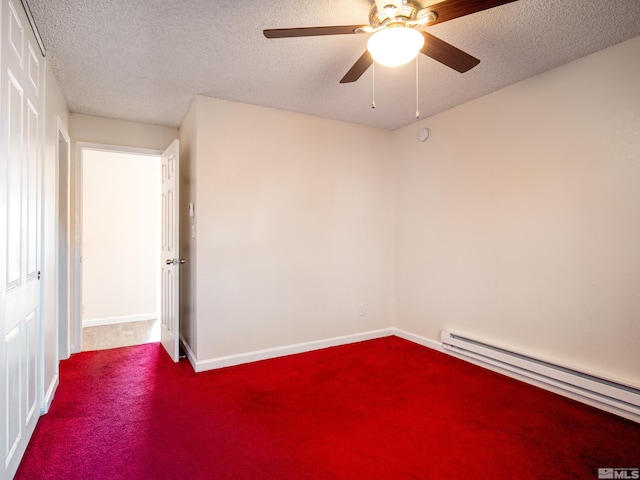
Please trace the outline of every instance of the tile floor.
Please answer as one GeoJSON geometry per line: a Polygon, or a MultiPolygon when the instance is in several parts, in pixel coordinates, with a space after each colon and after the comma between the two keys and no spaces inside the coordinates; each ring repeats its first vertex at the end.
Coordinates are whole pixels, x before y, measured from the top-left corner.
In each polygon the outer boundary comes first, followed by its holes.
{"type": "Polygon", "coordinates": [[[160,341],[160,322],[157,320],[149,320],[126,323],[88,327],[83,328],[83,351],[100,350],[160,341]]]}

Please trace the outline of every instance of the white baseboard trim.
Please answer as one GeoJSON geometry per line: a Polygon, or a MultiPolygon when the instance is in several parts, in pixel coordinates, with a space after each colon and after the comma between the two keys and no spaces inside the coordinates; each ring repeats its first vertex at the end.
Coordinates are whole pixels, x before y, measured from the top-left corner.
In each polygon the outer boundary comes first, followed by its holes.
{"type": "Polygon", "coordinates": [[[188,348],[187,344],[183,342],[186,354],[195,371],[199,372],[227,367],[252,362],[274,358],[289,355],[308,352],[330,347],[344,345],[357,342],[394,335],[394,328],[387,328],[385,329],[377,330],[313,341],[289,345],[285,346],[226,356],[203,360],[196,360],[192,351],[188,348]]]}
{"type": "Polygon", "coordinates": [[[56,374],[52,380],[44,396],[40,410],[41,415],[48,413],[56,391],[59,384],[59,374],[56,374]]]}
{"type": "Polygon", "coordinates": [[[188,361],[189,361],[196,372],[198,372],[198,370],[196,370],[196,366],[197,362],[196,357],[193,351],[188,343],[185,339],[181,333],[180,336],[180,343],[188,361]]]}
{"type": "Polygon", "coordinates": [[[138,321],[155,320],[157,317],[157,313],[147,313],[145,314],[141,314],[121,316],[111,317],[106,317],[91,319],[83,319],[82,324],[83,328],[86,327],[98,326],[122,323],[126,323],[138,321]]]}
{"type": "Polygon", "coordinates": [[[393,328],[393,335],[397,336],[404,339],[423,346],[445,353],[446,353],[443,347],[441,342],[417,335],[407,331],[397,328],[393,328]]]}

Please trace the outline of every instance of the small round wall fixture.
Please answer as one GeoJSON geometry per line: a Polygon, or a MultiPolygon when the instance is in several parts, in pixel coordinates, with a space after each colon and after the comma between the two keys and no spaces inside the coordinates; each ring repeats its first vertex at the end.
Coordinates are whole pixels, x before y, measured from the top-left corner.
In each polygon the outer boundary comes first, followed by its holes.
{"type": "Polygon", "coordinates": [[[425,142],[429,137],[430,133],[428,128],[423,128],[418,131],[416,136],[417,140],[421,142],[425,142]]]}

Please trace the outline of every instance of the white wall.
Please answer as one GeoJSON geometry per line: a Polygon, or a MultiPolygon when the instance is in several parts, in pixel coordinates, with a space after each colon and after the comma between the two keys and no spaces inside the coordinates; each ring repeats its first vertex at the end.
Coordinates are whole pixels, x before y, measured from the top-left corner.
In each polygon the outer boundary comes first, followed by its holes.
{"type": "Polygon", "coordinates": [[[159,181],[160,160],[158,156],[152,156],[84,149],[83,157],[83,208],[82,213],[83,237],[83,278],[82,282],[83,322],[86,325],[156,318],[157,304],[156,294],[159,263],[158,251],[159,181]]]}
{"type": "Polygon", "coordinates": [[[44,158],[43,187],[44,192],[43,213],[43,256],[42,269],[43,313],[42,335],[43,343],[43,357],[42,393],[47,406],[51,402],[55,388],[58,382],[58,331],[56,325],[57,294],[60,287],[57,283],[56,248],[57,233],[56,228],[58,187],[57,189],[58,173],[57,147],[58,141],[58,126],[68,131],[69,115],[67,104],[49,63],[46,61],[46,94],[44,158]]]}
{"type": "MultiPolygon", "coordinates": [[[[197,338],[198,325],[197,318],[197,245],[193,235],[192,226],[195,230],[195,219],[188,217],[188,203],[197,200],[195,163],[192,159],[196,152],[197,142],[197,118],[198,102],[194,101],[181,125],[179,134],[180,148],[180,210],[181,214],[180,225],[180,241],[179,249],[181,258],[187,259],[186,263],[180,266],[180,334],[182,339],[191,349],[194,356],[198,357],[197,338]]],[[[205,182],[204,188],[208,187],[205,182]]]]}
{"type": "Polygon", "coordinates": [[[393,294],[393,177],[388,160],[391,132],[288,112],[202,97],[198,97],[192,107],[196,109],[196,142],[191,143],[192,178],[190,188],[195,188],[197,269],[190,277],[197,292],[197,346],[197,357],[201,360],[362,332],[387,327],[394,315],[393,294]],[[365,304],[366,315],[358,316],[359,304],[365,304]]]}
{"type": "Polygon", "coordinates": [[[397,168],[397,324],[401,328],[437,341],[443,328],[502,343],[520,351],[640,386],[640,210],[640,38],[636,38],[399,130],[392,135],[397,168]],[[431,129],[431,138],[424,145],[415,141],[415,132],[424,125],[431,129]]]}
{"type": "Polygon", "coordinates": [[[164,151],[174,139],[178,138],[178,128],[103,118],[73,113],[70,117],[70,125],[72,140],[102,144],[142,148],[164,151]]]}
{"type": "Polygon", "coordinates": [[[44,236],[43,255],[43,359],[42,392],[46,409],[49,405],[58,382],[59,341],[57,323],[57,310],[58,294],[64,287],[57,286],[58,272],[58,267],[56,259],[57,249],[58,183],[59,170],[57,154],[58,136],[58,128],[68,132],[69,114],[67,104],[49,63],[46,61],[46,97],[43,189],[45,200],[43,204],[43,232],[44,236]]]}

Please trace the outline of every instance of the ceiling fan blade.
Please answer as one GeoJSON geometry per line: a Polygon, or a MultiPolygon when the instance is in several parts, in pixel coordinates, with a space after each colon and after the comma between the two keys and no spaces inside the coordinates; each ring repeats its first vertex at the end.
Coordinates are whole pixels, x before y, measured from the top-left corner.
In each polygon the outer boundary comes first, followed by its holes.
{"type": "Polygon", "coordinates": [[[343,26],[330,26],[312,27],[294,28],[272,29],[267,29],[263,30],[264,36],[267,38],[281,38],[300,37],[311,36],[334,35],[364,33],[361,29],[366,29],[371,27],[367,25],[347,25],[343,26]]]}
{"type": "Polygon", "coordinates": [[[457,18],[482,11],[488,9],[516,1],[517,0],[445,0],[430,6],[426,10],[434,12],[438,15],[435,21],[427,23],[427,25],[433,25],[445,22],[457,18]]]}
{"type": "Polygon", "coordinates": [[[340,83],[349,83],[357,81],[362,75],[373,63],[373,59],[369,51],[365,49],[365,51],[340,81],[340,83]]]}
{"type": "Polygon", "coordinates": [[[476,58],[432,35],[426,32],[421,32],[425,39],[425,43],[420,52],[426,55],[463,74],[481,62],[476,58]]]}

